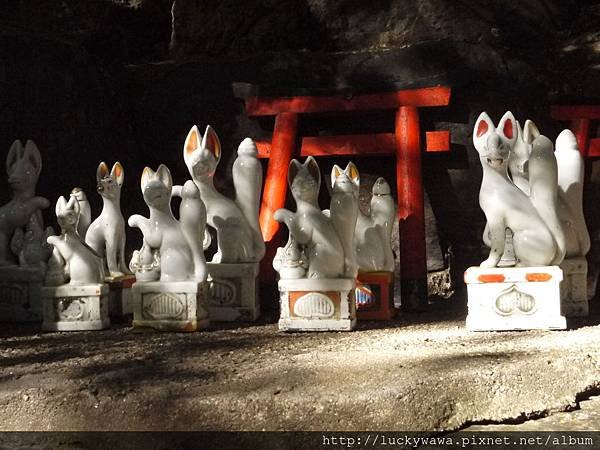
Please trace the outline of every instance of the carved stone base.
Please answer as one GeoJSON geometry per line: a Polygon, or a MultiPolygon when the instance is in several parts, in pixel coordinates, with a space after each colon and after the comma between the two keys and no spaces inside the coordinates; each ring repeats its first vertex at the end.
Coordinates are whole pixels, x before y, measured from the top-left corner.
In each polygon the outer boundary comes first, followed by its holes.
{"type": "Polygon", "coordinates": [[[391,272],[375,272],[371,273],[359,273],[355,293],[358,320],[389,320],[393,319],[395,315],[394,300],[393,296],[394,288],[394,274],[391,272]]]}
{"type": "Polygon", "coordinates": [[[149,327],[164,331],[181,331],[190,332],[205,328],[209,325],[208,312],[206,308],[206,283],[186,282],[137,282],[132,285],[133,327],[149,327]]]}
{"type": "Polygon", "coordinates": [[[587,316],[589,311],[587,295],[587,277],[588,265],[585,257],[565,259],[560,266],[564,274],[564,278],[561,284],[561,310],[563,315],[567,317],[574,317],[587,316]]]}
{"type": "Polygon", "coordinates": [[[73,285],[65,284],[65,285],[42,288],[43,310],[43,317],[42,330],[47,331],[77,331],[100,330],[110,327],[109,310],[109,286],[105,284],[73,285]]]}
{"type": "Polygon", "coordinates": [[[5,267],[0,267],[0,322],[38,322],[42,321],[42,307],[41,292],[44,276],[41,270],[36,268],[28,268],[16,266],[9,266],[5,267]]]}
{"type": "Polygon", "coordinates": [[[279,329],[285,331],[349,331],[355,329],[356,322],[355,280],[349,279],[285,279],[279,281],[280,303],[280,312],[279,329]]]}
{"type": "Polygon", "coordinates": [[[109,313],[110,317],[113,322],[122,322],[127,320],[127,318],[133,314],[132,301],[132,295],[131,288],[136,280],[135,276],[131,275],[112,279],[108,278],[105,280],[109,287],[109,313]]]}
{"type": "Polygon", "coordinates": [[[563,278],[563,271],[557,266],[544,266],[546,267],[508,268],[491,268],[471,267],[464,273],[468,292],[468,314],[466,322],[467,329],[477,331],[544,329],[566,329],[566,319],[561,315],[560,284],[563,278]]]}
{"type": "Polygon", "coordinates": [[[259,263],[224,264],[208,263],[209,278],[208,297],[208,307],[210,319],[214,321],[223,321],[227,322],[234,321],[255,321],[260,316],[260,305],[258,295],[258,287],[257,278],[259,270],[259,263]]]}

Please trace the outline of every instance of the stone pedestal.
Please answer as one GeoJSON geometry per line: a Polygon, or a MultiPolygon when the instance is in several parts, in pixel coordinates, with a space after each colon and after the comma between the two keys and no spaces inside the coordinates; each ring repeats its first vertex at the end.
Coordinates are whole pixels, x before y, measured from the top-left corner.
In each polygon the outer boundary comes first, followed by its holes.
{"type": "Polygon", "coordinates": [[[117,278],[108,278],[105,280],[109,287],[109,313],[110,317],[113,322],[123,322],[127,320],[127,318],[133,314],[132,301],[132,294],[131,289],[136,280],[135,276],[131,275],[117,278]]]}
{"type": "Polygon", "coordinates": [[[43,320],[41,293],[44,277],[41,269],[15,266],[9,266],[5,267],[0,267],[0,322],[39,322],[43,320]]]}
{"type": "Polygon", "coordinates": [[[209,273],[207,301],[210,320],[215,321],[255,321],[260,316],[260,305],[258,295],[258,287],[257,278],[259,270],[259,263],[222,264],[207,263],[209,273]]]}
{"type": "Polygon", "coordinates": [[[285,331],[349,331],[355,328],[356,320],[355,279],[285,279],[279,281],[280,303],[280,312],[279,329],[285,331]]]}
{"type": "Polygon", "coordinates": [[[59,286],[43,287],[41,292],[43,304],[43,317],[42,330],[47,331],[77,331],[100,330],[110,327],[109,310],[109,285],[103,284],[75,285],[65,284],[59,286]]]}
{"type": "Polygon", "coordinates": [[[355,293],[357,313],[357,320],[389,320],[393,319],[395,315],[394,300],[393,296],[394,288],[394,274],[390,272],[375,272],[371,273],[358,273],[357,282],[355,293]]]}
{"type": "Polygon", "coordinates": [[[587,316],[589,309],[587,295],[587,275],[588,265],[585,257],[579,257],[577,258],[565,259],[560,266],[564,273],[564,277],[561,286],[561,310],[563,315],[567,317],[574,317],[587,316]]]}
{"type": "Polygon", "coordinates": [[[561,314],[560,285],[563,278],[563,271],[557,266],[545,266],[547,267],[507,268],[491,268],[471,267],[464,273],[468,292],[468,313],[466,325],[469,330],[478,331],[542,329],[566,329],[566,319],[561,314]]]}
{"type": "Polygon", "coordinates": [[[188,282],[165,282],[156,281],[152,282],[137,282],[132,285],[133,327],[149,327],[164,331],[179,331],[190,332],[205,328],[209,325],[208,312],[206,308],[206,283],[188,282]]]}

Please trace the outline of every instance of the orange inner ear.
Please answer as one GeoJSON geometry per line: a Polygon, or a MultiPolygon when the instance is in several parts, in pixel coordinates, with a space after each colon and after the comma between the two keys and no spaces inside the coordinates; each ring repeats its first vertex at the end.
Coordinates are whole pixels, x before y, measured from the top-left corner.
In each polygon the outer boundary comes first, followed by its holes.
{"type": "Polygon", "coordinates": [[[100,168],[100,172],[103,178],[104,177],[109,174],[109,171],[108,166],[105,164],[101,164],[100,168]]]}
{"type": "Polygon", "coordinates": [[[504,125],[503,130],[504,135],[509,139],[512,139],[513,137],[513,125],[511,120],[507,120],[504,125]]]}
{"type": "Polygon", "coordinates": [[[219,155],[219,145],[217,139],[215,135],[209,132],[207,144],[207,147],[218,159],[219,155]]]}
{"type": "Polygon", "coordinates": [[[351,166],[350,171],[350,178],[352,179],[354,179],[358,178],[358,174],[357,169],[353,166],[351,166]]]}
{"type": "Polygon", "coordinates": [[[192,130],[189,136],[189,138],[187,142],[187,145],[185,150],[187,154],[189,154],[196,150],[198,146],[197,143],[199,142],[198,135],[196,131],[197,130],[192,130]]]}
{"type": "Polygon", "coordinates": [[[122,172],[122,166],[120,164],[116,164],[118,165],[115,165],[115,175],[117,178],[121,176],[122,172]]]}
{"type": "Polygon", "coordinates": [[[485,120],[481,120],[479,123],[477,130],[476,136],[479,137],[480,137],[487,132],[489,127],[488,126],[487,122],[485,120]]]}

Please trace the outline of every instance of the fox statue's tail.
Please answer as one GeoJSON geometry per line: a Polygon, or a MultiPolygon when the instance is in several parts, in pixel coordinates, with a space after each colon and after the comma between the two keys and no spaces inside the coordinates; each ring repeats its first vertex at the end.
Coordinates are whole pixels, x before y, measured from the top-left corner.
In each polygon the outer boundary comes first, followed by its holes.
{"type": "Polygon", "coordinates": [[[206,225],[206,211],[204,203],[200,197],[200,193],[193,181],[188,180],[182,188],[182,201],[180,205],[180,220],[182,231],[191,251],[194,264],[194,274],[196,281],[201,282],[206,281],[208,276],[208,271],[203,249],[202,243],[197,236],[202,236],[205,231],[206,225]]]}
{"type": "Polygon", "coordinates": [[[265,253],[265,246],[259,224],[259,215],[260,199],[263,177],[262,167],[257,157],[258,153],[255,143],[252,139],[246,138],[240,144],[238,150],[238,155],[233,166],[232,173],[236,196],[235,202],[237,204],[253,231],[254,253],[256,257],[256,261],[260,261],[263,257],[265,253]]]}
{"type": "Polygon", "coordinates": [[[557,182],[558,174],[557,162],[554,155],[552,142],[546,137],[540,134],[537,129],[533,129],[533,133],[525,138],[532,143],[529,165],[530,198],[535,208],[548,227],[556,243],[556,252],[552,264],[557,265],[562,262],[566,253],[566,241],[565,234],[558,216],[558,186],[557,182]]]}
{"type": "Polygon", "coordinates": [[[567,256],[585,256],[588,252],[590,248],[590,238],[583,213],[582,201],[583,191],[584,162],[577,145],[576,136],[569,130],[565,128],[559,135],[556,141],[556,148],[555,155],[558,166],[558,193],[566,207],[570,220],[574,227],[577,243],[574,247],[574,254],[567,254],[567,256]]]}

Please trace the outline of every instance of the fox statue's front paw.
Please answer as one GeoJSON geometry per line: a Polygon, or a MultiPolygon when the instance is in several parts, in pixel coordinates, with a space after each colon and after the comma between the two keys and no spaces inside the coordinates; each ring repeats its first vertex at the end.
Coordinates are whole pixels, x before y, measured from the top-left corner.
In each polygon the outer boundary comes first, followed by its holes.
{"type": "Polygon", "coordinates": [[[487,259],[483,261],[480,265],[480,267],[485,268],[493,268],[497,266],[498,261],[497,261],[493,258],[488,257],[487,259]]]}

